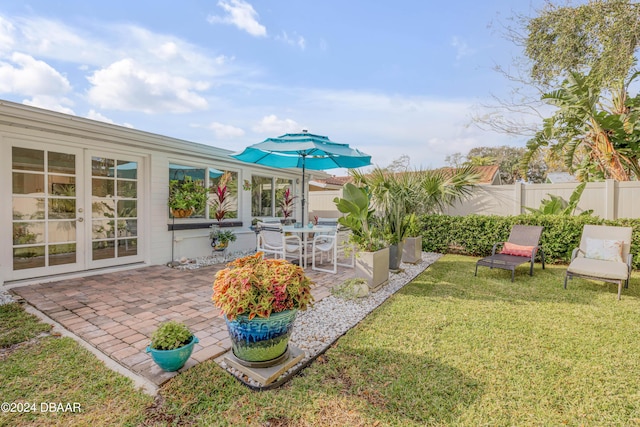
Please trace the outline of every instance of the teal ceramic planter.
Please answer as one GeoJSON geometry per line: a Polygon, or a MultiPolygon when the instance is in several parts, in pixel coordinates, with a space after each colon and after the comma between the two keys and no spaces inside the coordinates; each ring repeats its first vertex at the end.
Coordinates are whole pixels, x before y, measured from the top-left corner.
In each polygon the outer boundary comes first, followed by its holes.
{"type": "Polygon", "coordinates": [[[259,363],[263,366],[268,366],[271,360],[275,365],[286,352],[297,310],[288,310],[283,312],[273,313],[267,318],[255,317],[249,321],[248,316],[240,315],[231,321],[225,318],[232,344],[232,350],[235,357],[242,361],[250,363],[259,363]]]}
{"type": "Polygon", "coordinates": [[[171,372],[176,371],[182,368],[192,354],[194,345],[199,342],[198,338],[194,335],[189,343],[179,348],[171,350],[160,350],[154,349],[149,346],[146,349],[146,353],[150,353],[152,358],[161,369],[171,372]]]}

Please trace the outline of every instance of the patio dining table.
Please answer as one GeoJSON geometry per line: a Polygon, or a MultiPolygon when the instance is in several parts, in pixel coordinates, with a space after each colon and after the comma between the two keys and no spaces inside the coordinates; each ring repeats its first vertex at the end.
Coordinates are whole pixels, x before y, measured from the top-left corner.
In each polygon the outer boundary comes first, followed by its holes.
{"type": "Polygon", "coordinates": [[[336,228],[335,226],[323,225],[314,225],[313,227],[305,226],[300,227],[290,226],[283,226],[282,228],[283,232],[288,233],[295,233],[301,236],[301,238],[303,245],[303,268],[307,268],[307,260],[309,255],[313,256],[312,255],[309,250],[308,246],[310,234],[315,233],[322,233],[327,234],[335,232],[336,228]]]}

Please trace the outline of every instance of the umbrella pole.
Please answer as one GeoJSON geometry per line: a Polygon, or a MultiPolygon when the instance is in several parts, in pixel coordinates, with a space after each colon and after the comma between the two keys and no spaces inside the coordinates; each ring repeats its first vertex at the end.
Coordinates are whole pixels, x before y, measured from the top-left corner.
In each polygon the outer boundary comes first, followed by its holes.
{"type": "Polygon", "coordinates": [[[305,169],[306,155],[303,154],[302,157],[302,206],[301,219],[301,223],[304,227],[305,224],[304,222],[305,208],[305,169]]]}

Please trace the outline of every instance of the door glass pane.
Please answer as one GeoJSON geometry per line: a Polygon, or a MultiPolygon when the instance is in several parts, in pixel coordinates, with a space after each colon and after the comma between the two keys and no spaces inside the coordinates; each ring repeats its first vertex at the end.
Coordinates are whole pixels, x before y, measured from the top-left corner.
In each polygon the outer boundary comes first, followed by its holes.
{"type": "Polygon", "coordinates": [[[118,223],[118,237],[131,237],[137,235],[137,220],[119,220],[118,223]]]}
{"type": "Polygon", "coordinates": [[[75,177],[53,175],[49,175],[49,184],[51,188],[50,194],[55,195],[72,197],[76,196],[76,192],[75,177]]]}
{"type": "Polygon", "coordinates": [[[137,255],[137,239],[118,239],[118,257],[137,255]]]}
{"type": "Polygon", "coordinates": [[[27,194],[40,195],[44,194],[44,175],[40,174],[13,172],[13,194],[27,194]]]}
{"type": "Polygon", "coordinates": [[[27,247],[14,248],[13,253],[13,269],[16,270],[45,267],[45,246],[31,246],[27,247]]]}
{"type": "Polygon", "coordinates": [[[92,181],[92,195],[99,197],[108,197],[114,195],[114,185],[115,181],[112,179],[105,179],[93,178],[92,181]]]}
{"type": "Polygon", "coordinates": [[[114,169],[115,162],[113,159],[109,159],[97,157],[92,157],[92,176],[113,177],[115,176],[114,169]]]}
{"type": "Polygon", "coordinates": [[[138,166],[137,162],[131,162],[123,161],[119,160],[117,167],[117,177],[127,179],[137,179],[137,172],[138,166]]]}
{"type": "Polygon", "coordinates": [[[109,199],[93,199],[92,206],[92,218],[115,218],[115,200],[109,199]]]}
{"type": "Polygon", "coordinates": [[[76,238],[76,221],[57,221],[55,222],[50,222],[48,226],[48,240],[50,243],[71,242],[75,242],[76,238]]]}
{"type": "Polygon", "coordinates": [[[110,259],[115,257],[115,240],[110,240],[108,241],[97,241],[92,243],[92,259],[95,260],[110,259]]]}
{"type": "Polygon", "coordinates": [[[44,219],[44,198],[18,197],[13,197],[13,220],[29,220],[44,219]]]}
{"type": "Polygon", "coordinates": [[[93,220],[92,225],[92,239],[95,240],[104,239],[115,238],[115,232],[114,225],[116,223],[112,220],[93,220]]]}
{"type": "Polygon", "coordinates": [[[12,147],[12,168],[15,170],[23,170],[44,172],[44,151],[17,147],[12,147]]]}
{"type": "Polygon", "coordinates": [[[49,219],[70,219],[76,217],[75,211],[76,211],[76,199],[60,198],[49,198],[49,206],[48,215],[49,219]]]}
{"type": "Polygon", "coordinates": [[[48,152],[48,172],[51,173],[75,174],[75,155],[71,154],[64,153],[48,152]]]}
{"type": "Polygon", "coordinates": [[[137,210],[136,208],[137,204],[137,200],[118,200],[118,217],[137,217],[137,210]]]}
{"type": "Polygon", "coordinates": [[[128,198],[137,198],[137,181],[126,181],[118,180],[118,188],[117,192],[119,197],[128,198]]]}
{"type": "Polygon", "coordinates": [[[44,243],[44,238],[45,222],[13,222],[13,245],[23,245],[44,243]]]}
{"type": "Polygon", "coordinates": [[[75,243],[68,243],[70,244],[52,245],[49,248],[49,265],[56,265],[71,264],[76,262],[76,247],[75,243]]]}

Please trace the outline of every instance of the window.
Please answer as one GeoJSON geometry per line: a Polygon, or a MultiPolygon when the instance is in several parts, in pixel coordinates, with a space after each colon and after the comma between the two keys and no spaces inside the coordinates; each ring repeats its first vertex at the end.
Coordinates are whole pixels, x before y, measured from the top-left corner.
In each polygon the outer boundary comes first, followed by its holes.
{"type": "Polygon", "coordinates": [[[169,164],[169,185],[172,182],[190,180],[197,184],[210,190],[208,202],[193,213],[189,218],[199,218],[216,219],[216,211],[218,210],[217,193],[218,186],[226,182],[226,187],[223,219],[229,219],[238,218],[239,203],[238,202],[238,172],[234,171],[226,171],[211,167],[203,167],[175,164],[169,164]]]}
{"type": "Polygon", "coordinates": [[[283,217],[284,215],[280,206],[285,191],[288,187],[293,191],[293,184],[292,179],[276,178],[261,176],[253,176],[251,188],[252,190],[252,216],[257,217],[283,217]]]}

